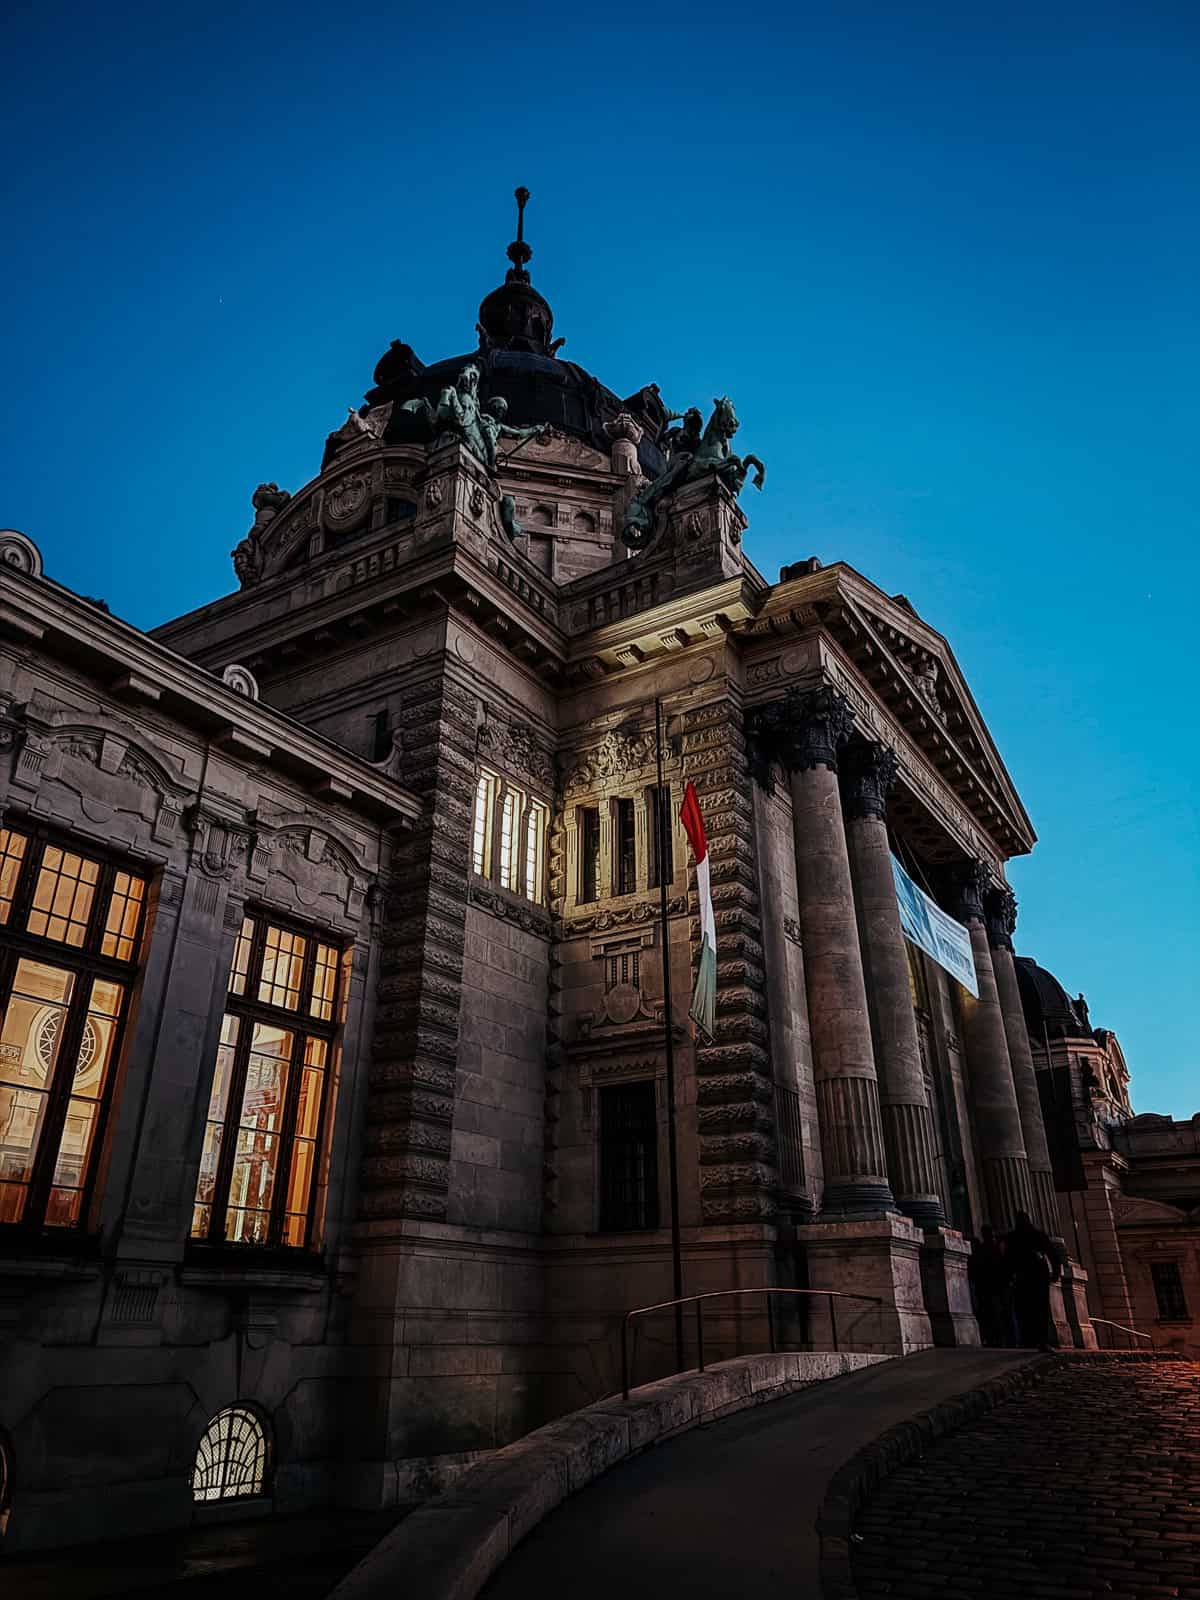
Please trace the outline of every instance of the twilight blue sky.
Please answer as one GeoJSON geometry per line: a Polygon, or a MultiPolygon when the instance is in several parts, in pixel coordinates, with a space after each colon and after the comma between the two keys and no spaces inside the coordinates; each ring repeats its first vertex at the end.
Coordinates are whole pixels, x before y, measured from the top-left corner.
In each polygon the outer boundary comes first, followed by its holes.
{"type": "Polygon", "coordinates": [[[0,62],[3,335],[0,395],[0,521],[35,538],[52,575],[146,627],[233,587],[228,553],[251,521],[250,490],[263,478],[295,489],[317,471],[324,436],[360,398],[389,339],[403,337],[428,361],[471,348],[478,299],[501,279],[517,182],[530,186],[534,281],[551,300],[566,352],[622,394],[654,379],[677,410],[728,391],[739,407],[744,445],[768,461],[767,491],[747,494],[750,554],[765,573],[808,554],[846,560],[949,637],[1041,837],[1033,857],[1010,869],[1022,906],[1017,948],[1047,964],[1124,1041],[1138,1108],[1189,1116],[1200,1108],[1195,1016],[1197,876],[1195,625],[1200,245],[1200,13],[1192,3],[873,3],[653,6],[277,4],[74,5],[8,0],[0,62]]]}

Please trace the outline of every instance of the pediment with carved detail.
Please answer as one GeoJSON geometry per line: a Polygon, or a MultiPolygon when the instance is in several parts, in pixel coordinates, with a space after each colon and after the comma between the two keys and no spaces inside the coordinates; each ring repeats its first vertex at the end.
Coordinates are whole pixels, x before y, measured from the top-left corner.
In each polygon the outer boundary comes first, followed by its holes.
{"type": "Polygon", "coordinates": [[[1190,1213],[1167,1203],[1144,1198],[1122,1196],[1113,1200],[1113,1219],[1118,1226],[1161,1223],[1175,1228],[1198,1220],[1194,1212],[1190,1213]]]}

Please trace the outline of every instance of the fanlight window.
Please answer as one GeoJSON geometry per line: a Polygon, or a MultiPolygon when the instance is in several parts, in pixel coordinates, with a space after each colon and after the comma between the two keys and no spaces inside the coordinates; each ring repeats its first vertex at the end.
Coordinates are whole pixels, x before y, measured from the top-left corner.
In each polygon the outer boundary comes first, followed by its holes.
{"type": "Polygon", "coordinates": [[[199,1444],[192,1476],[193,1499],[199,1503],[260,1497],[265,1491],[268,1463],[268,1442],[263,1424],[254,1412],[244,1407],[231,1407],[221,1411],[212,1419],[199,1444]]]}

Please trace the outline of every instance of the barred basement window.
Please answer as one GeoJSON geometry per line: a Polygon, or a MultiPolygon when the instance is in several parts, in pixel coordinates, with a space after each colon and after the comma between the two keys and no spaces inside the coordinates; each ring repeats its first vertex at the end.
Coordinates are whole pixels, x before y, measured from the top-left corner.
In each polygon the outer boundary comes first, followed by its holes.
{"type": "Polygon", "coordinates": [[[631,984],[635,987],[640,987],[640,947],[609,954],[605,961],[605,983],[606,991],[610,991],[618,986],[631,984]]]}
{"type": "Polygon", "coordinates": [[[194,1241],[305,1249],[314,1246],[320,1227],[317,1175],[330,1112],[330,1085],[337,1059],[336,1033],[343,1016],[348,952],[316,935],[253,916],[245,918],[236,944],[229,980],[229,996],[211,1091],[190,1235],[194,1241]]]}
{"type": "Polygon", "coordinates": [[[631,1231],[652,1229],[658,1227],[657,1123],[654,1081],[604,1087],[599,1091],[600,1133],[600,1229],[604,1231],[631,1231]]]}
{"type": "Polygon", "coordinates": [[[146,897],[146,880],[96,854],[74,851],[33,830],[0,829],[0,1109],[0,1224],[61,1228],[80,1227],[84,1220],[111,1095],[113,1072],[136,963],[146,897]]]}
{"type": "Polygon", "coordinates": [[[221,1411],[212,1419],[199,1444],[192,1474],[193,1499],[200,1503],[258,1497],[265,1492],[268,1465],[268,1443],[265,1428],[256,1414],[246,1407],[232,1407],[221,1411]]]}
{"type": "Polygon", "coordinates": [[[1188,1310],[1183,1288],[1179,1264],[1173,1261],[1151,1263],[1151,1274],[1160,1320],[1188,1320],[1188,1310]]]}

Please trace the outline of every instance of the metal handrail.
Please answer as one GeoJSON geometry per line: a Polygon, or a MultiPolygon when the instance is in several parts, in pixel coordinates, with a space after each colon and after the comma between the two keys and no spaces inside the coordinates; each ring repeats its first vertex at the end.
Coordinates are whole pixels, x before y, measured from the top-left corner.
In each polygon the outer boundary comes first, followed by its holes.
{"type": "Polygon", "coordinates": [[[1152,1336],[1142,1331],[1119,1324],[1109,1319],[1092,1316],[1088,1319],[1093,1326],[1097,1323],[1117,1329],[1133,1336],[1142,1338],[1153,1344],[1152,1336]]]}
{"type": "Polygon", "coordinates": [[[628,1348],[628,1332],[632,1319],[677,1306],[694,1304],[696,1308],[697,1372],[705,1371],[703,1332],[703,1302],[712,1299],[757,1294],[767,1294],[767,1316],[770,1353],[776,1352],[775,1329],[770,1296],[783,1295],[814,1298],[823,1297],[828,1301],[833,1351],[838,1352],[837,1328],[833,1302],[837,1298],[849,1298],[877,1305],[886,1303],[879,1297],[827,1290],[776,1288],[760,1287],[714,1291],[683,1297],[629,1310],[622,1319],[621,1332],[622,1387],[623,1398],[628,1399],[630,1392],[628,1348]]]}

